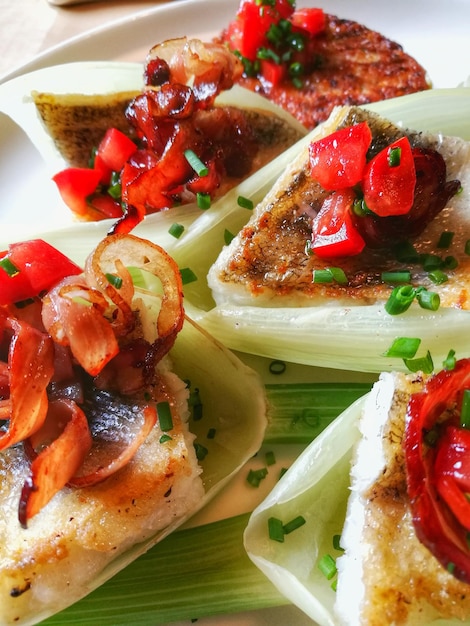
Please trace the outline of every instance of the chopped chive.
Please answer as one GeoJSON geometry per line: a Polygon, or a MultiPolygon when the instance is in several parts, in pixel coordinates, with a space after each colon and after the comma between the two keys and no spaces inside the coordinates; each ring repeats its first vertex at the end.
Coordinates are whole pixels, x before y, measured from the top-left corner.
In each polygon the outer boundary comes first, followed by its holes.
{"type": "Polygon", "coordinates": [[[196,195],[196,200],[198,208],[202,210],[206,210],[210,208],[211,204],[211,198],[210,194],[198,192],[196,195]]]}
{"type": "Polygon", "coordinates": [[[182,234],[184,232],[185,228],[182,224],[177,223],[173,223],[168,230],[169,234],[178,239],[182,234]]]}
{"type": "Polygon", "coordinates": [[[421,260],[424,271],[432,271],[436,269],[440,269],[443,265],[443,259],[437,255],[430,254],[423,255],[421,260]]]}
{"type": "Polygon", "coordinates": [[[444,258],[443,267],[447,269],[454,269],[458,267],[458,262],[456,258],[451,255],[444,258]]]}
{"type": "Polygon", "coordinates": [[[279,375],[283,374],[286,370],[287,366],[285,362],[281,360],[272,360],[269,366],[269,372],[274,375],[279,375]]]}
{"type": "Polygon", "coordinates": [[[465,242],[464,251],[466,255],[470,255],[470,239],[465,242]]]}
{"type": "Polygon", "coordinates": [[[273,465],[276,463],[275,455],[273,451],[267,451],[265,455],[266,463],[268,466],[273,465]]]}
{"type": "Polygon", "coordinates": [[[162,431],[170,431],[173,427],[173,422],[170,405],[168,401],[162,401],[157,403],[157,411],[160,427],[162,431]]]}
{"type": "Polygon", "coordinates": [[[429,350],[426,355],[422,357],[414,359],[410,359],[404,358],[403,360],[408,370],[414,373],[421,371],[428,374],[432,373],[434,369],[433,361],[429,350]]]}
{"type": "Polygon", "coordinates": [[[396,167],[400,165],[401,159],[401,148],[399,147],[394,147],[389,149],[388,158],[389,166],[392,167],[396,167]]]}
{"type": "Polygon", "coordinates": [[[164,434],[160,437],[159,442],[162,443],[162,444],[172,440],[172,438],[171,436],[167,434],[164,434]]]}
{"type": "Polygon", "coordinates": [[[6,272],[9,277],[13,277],[20,273],[20,271],[8,257],[3,257],[0,261],[0,267],[6,272]]]}
{"type": "Polygon", "coordinates": [[[197,277],[194,273],[190,268],[184,268],[180,269],[180,274],[182,279],[183,285],[186,285],[192,282],[193,282],[197,281],[197,277]]]}
{"type": "Polygon", "coordinates": [[[208,168],[201,159],[197,156],[193,150],[189,149],[184,151],[184,155],[189,164],[199,177],[203,177],[208,175],[208,168]]]}
{"type": "Polygon", "coordinates": [[[247,476],[247,480],[250,485],[254,487],[259,487],[262,480],[266,478],[268,471],[266,468],[261,468],[256,470],[250,469],[247,476]]]}
{"type": "Polygon", "coordinates": [[[332,581],[330,586],[333,591],[336,592],[338,583],[338,578],[334,578],[332,581]]]}
{"type": "Polygon", "coordinates": [[[382,356],[406,359],[410,359],[415,356],[421,342],[421,339],[417,338],[401,337],[395,339],[390,347],[382,356]]]}
{"type": "Polygon", "coordinates": [[[453,370],[455,367],[456,363],[455,350],[451,349],[448,353],[444,361],[443,362],[443,368],[447,370],[453,370]]]}
{"type": "Polygon", "coordinates": [[[208,438],[206,439],[214,439],[216,434],[216,429],[214,428],[210,428],[207,433],[206,437],[208,438]]]}
{"type": "Polygon", "coordinates": [[[424,309],[433,311],[437,311],[440,306],[440,299],[439,294],[424,289],[417,291],[416,295],[419,305],[424,309]]]}
{"type": "Polygon", "coordinates": [[[242,208],[249,209],[247,210],[252,210],[254,205],[252,200],[243,196],[239,195],[237,199],[237,204],[242,208]]]}
{"type": "Polygon", "coordinates": [[[192,411],[192,417],[194,421],[200,421],[203,416],[203,405],[200,396],[199,388],[195,388],[190,394],[188,401],[188,405],[192,411]]]}
{"type": "Polygon", "coordinates": [[[401,262],[408,263],[418,263],[420,259],[420,255],[409,241],[401,242],[394,247],[394,253],[397,260],[401,262]]]}
{"type": "Polygon", "coordinates": [[[437,244],[437,247],[443,249],[449,248],[452,242],[454,235],[454,233],[450,231],[443,231],[441,234],[437,244]]]}
{"type": "Polygon", "coordinates": [[[395,284],[400,283],[409,283],[411,279],[411,272],[408,270],[401,270],[399,271],[388,271],[382,272],[381,278],[382,282],[395,284]]]}
{"type": "Polygon", "coordinates": [[[225,245],[229,245],[233,239],[234,239],[235,235],[231,233],[228,229],[225,229],[224,232],[224,241],[225,245]]]}
{"type": "Polygon", "coordinates": [[[122,187],[120,182],[116,182],[108,187],[107,192],[109,196],[116,200],[120,200],[122,193],[122,187]]]}
{"type": "Polygon", "coordinates": [[[280,519],[271,516],[268,520],[268,530],[269,538],[274,541],[280,542],[280,543],[284,542],[284,530],[282,522],[280,519]]]}
{"type": "Polygon", "coordinates": [[[122,287],[123,281],[121,277],[114,274],[108,273],[105,274],[107,280],[111,285],[117,289],[119,289],[122,287]]]}
{"type": "Polygon", "coordinates": [[[327,579],[327,580],[331,580],[336,575],[337,571],[336,563],[333,557],[329,554],[325,554],[318,562],[318,567],[322,573],[327,579]]]}
{"type": "Polygon", "coordinates": [[[195,452],[196,454],[196,458],[200,461],[204,460],[207,455],[209,451],[206,447],[199,443],[196,442],[192,445],[194,445],[195,452]]]}
{"type": "Polygon", "coordinates": [[[462,402],[460,414],[460,426],[463,428],[470,429],[470,390],[466,388],[463,392],[462,402]]]}
{"type": "Polygon", "coordinates": [[[454,574],[453,573],[455,569],[455,563],[451,562],[450,561],[447,565],[447,570],[450,574],[454,574]]]}
{"type": "Polygon", "coordinates": [[[328,284],[333,282],[333,276],[329,269],[319,269],[313,271],[313,283],[318,284],[328,284]]]}
{"type": "Polygon", "coordinates": [[[449,278],[447,274],[441,270],[440,269],[436,269],[428,274],[428,275],[430,279],[434,284],[439,285],[444,283],[447,282],[448,278],[449,278]]]}
{"type": "Polygon", "coordinates": [[[416,291],[412,286],[408,285],[398,286],[393,289],[385,305],[385,311],[391,315],[397,315],[403,313],[409,308],[415,297],[416,291]]]}
{"type": "Polygon", "coordinates": [[[330,267],[332,268],[328,268],[332,275],[335,282],[339,284],[347,284],[348,280],[346,275],[343,269],[338,267],[330,267]]]}
{"type": "Polygon", "coordinates": [[[335,534],[333,537],[333,541],[332,541],[334,549],[338,551],[344,551],[344,550],[341,545],[341,535],[339,534],[335,534]]]}
{"type": "Polygon", "coordinates": [[[300,515],[283,525],[283,528],[284,534],[289,534],[304,525],[306,522],[305,518],[300,515]]]}
{"type": "Polygon", "coordinates": [[[281,469],[279,473],[279,479],[281,479],[288,470],[289,469],[284,467],[282,468],[281,469]]]}

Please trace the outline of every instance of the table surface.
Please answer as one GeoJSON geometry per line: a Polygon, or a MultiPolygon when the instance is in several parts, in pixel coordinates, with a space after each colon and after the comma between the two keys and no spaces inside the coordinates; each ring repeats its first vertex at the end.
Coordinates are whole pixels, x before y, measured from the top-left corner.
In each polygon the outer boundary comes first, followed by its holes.
{"type": "MultiPolygon", "coordinates": [[[[97,1],[93,0],[81,3],[56,5],[44,0],[0,0],[0,13],[2,17],[0,29],[0,77],[6,74],[32,59],[39,53],[72,37],[140,10],[148,9],[157,4],[158,0],[111,0],[97,1]]],[[[54,0],[58,2],[67,2],[70,0],[54,0]]]]}

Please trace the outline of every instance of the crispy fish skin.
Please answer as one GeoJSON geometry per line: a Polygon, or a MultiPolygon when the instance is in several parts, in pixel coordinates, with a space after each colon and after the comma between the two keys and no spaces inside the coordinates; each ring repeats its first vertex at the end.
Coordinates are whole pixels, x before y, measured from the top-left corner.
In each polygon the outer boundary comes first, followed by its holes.
{"type": "Polygon", "coordinates": [[[405,463],[402,442],[404,434],[406,411],[410,395],[423,389],[425,378],[422,374],[385,373],[381,375],[365,405],[359,426],[361,437],[353,456],[351,475],[351,492],[346,520],[341,540],[346,553],[337,560],[339,574],[336,601],[339,623],[343,626],[393,626],[430,624],[436,618],[462,620],[470,618],[470,586],[458,580],[448,572],[418,539],[414,530],[406,485],[405,463]]]}
{"type": "Polygon", "coordinates": [[[18,446],[4,451],[0,457],[0,622],[4,626],[36,623],[54,612],[54,607],[64,608],[90,591],[94,580],[105,567],[134,545],[145,541],[177,519],[196,509],[205,493],[193,445],[194,437],[187,429],[188,412],[186,384],[168,369],[170,363],[165,359],[159,366],[160,376],[154,388],[154,399],[170,401],[172,408],[173,427],[171,442],[161,443],[162,431],[157,423],[134,457],[124,468],[101,483],[79,489],[64,487],[30,523],[26,530],[19,526],[17,511],[20,490],[29,466],[22,447],[18,446]]]}
{"type": "Polygon", "coordinates": [[[346,105],[361,105],[426,90],[430,85],[425,69],[409,55],[404,52],[401,46],[378,33],[357,22],[326,14],[326,30],[315,38],[316,46],[317,64],[311,74],[305,77],[301,90],[288,81],[271,88],[256,78],[242,77],[239,81],[241,85],[264,95],[296,117],[307,128],[311,129],[327,119],[335,106],[346,105]]]}
{"type": "Polygon", "coordinates": [[[93,147],[97,147],[107,129],[113,126],[132,136],[133,131],[125,116],[125,111],[129,103],[138,92],[120,92],[107,95],[61,94],[44,93],[33,91],[32,97],[39,115],[45,127],[60,153],[70,166],[77,167],[88,167],[93,147]]]}
{"type": "Polygon", "coordinates": [[[209,273],[208,280],[217,304],[229,302],[246,305],[265,306],[309,306],[329,303],[353,305],[369,304],[387,300],[390,294],[390,286],[382,283],[382,272],[389,270],[412,269],[412,283],[427,287],[439,293],[442,307],[470,308],[469,257],[464,250],[468,234],[468,189],[470,185],[470,144],[457,138],[436,136],[401,129],[379,116],[359,107],[340,107],[335,109],[329,119],[312,133],[312,140],[331,133],[335,130],[366,120],[371,128],[373,137],[370,153],[370,157],[396,139],[406,134],[413,146],[437,149],[444,156],[447,166],[447,179],[459,179],[464,190],[451,199],[446,207],[413,242],[418,252],[443,255],[437,244],[442,230],[454,231],[452,246],[445,254],[455,256],[459,264],[455,269],[448,271],[449,281],[440,285],[434,285],[420,267],[398,262],[390,250],[366,248],[356,256],[325,260],[306,253],[306,246],[311,237],[311,222],[320,208],[326,193],[310,176],[308,148],[303,149],[296,160],[280,177],[271,191],[255,209],[250,219],[230,245],[224,248],[209,273]],[[314,271],[333,266],[340,266],[347,275],[348,285],[333,283],[322,284],[313,282],[314,271]]]}

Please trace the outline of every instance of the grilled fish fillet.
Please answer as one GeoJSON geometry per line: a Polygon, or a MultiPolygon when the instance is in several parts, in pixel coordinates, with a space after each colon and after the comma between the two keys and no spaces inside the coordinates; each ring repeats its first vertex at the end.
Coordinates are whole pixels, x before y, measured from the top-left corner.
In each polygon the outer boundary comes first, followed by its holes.
{"type": "Polygon", "coordinates": [[[98,485],[79,489],[63,488],[41,512],[30,521],[27,529],[21,529],[18,520],[18,505],[21,487],[28,473],[28,464],[21,446],[11,448],[0,455],[0,620],[1,626],[32,624],[51,614],[51,608],[55,606],[62,608],[82,597],[91,590],[90,584],[108,564],[132,546],[148,539],[177,519],[196,509],[205,494],[193,445],[194,437],[187,428],[188,412],[186,384],[170,371],[168,360],[160,362],[160,381],[155,393],[156,399],[169,401],[173,407],[172,444],[159,442],[162,433],[159,424],[155,426],[132,460],[120,471],[98,485]]]}
{"type": "MultiPolygon", "coordinates": [[[[316,36],[316,45],[317,65],[313,72],[305,78],[302,88],[297,88],[288,80],[274,87],[257,79],[244,76],[239,80],[240,84],[267,97],[293,115],[305,126],[310,129],[327,119],[335,106],[344,105],[361,105],[428,89],[430,85],[425,69],[409,55],[405,53],[401,46],[378,33],[357,22],[326,14],[326,26],[324,32],[316,36]]],[[[220,37],[224,40],[224,32],[220,37]]]]}
{"type": "Polygon", "coordinates": [[[253,212],[251,218],[229,245],[224,248],[208,273],[208,282],[217,305],[230,304],[260,306],[312,306],[330,303],[348,306],[370,304],[387,300],[390,294],[390,286],[383,283],[381,276],[384,270],[412,269],[411,282],[431,289],[439,293],[442,307],[470,308],[470,258],[464,251],[469,232],[470,144],[458,138],[438,136],[401,129],[379,116],[359,107],[339,107],[334,110],[329,119],[310,134],[313,141],[338,129],[366,120],[371,128],[373,137],[371,149],[372,154],[405,134],[409,137],[412,146],[434,148],[442,154],[447,164],[447,180],[459,179],[464,190],[452,198],[443,210],[412,243],[418,252],[443,256],[443,251],[437,246],[442,230],[452,231],[454,235],[451,248],[444,251],[444,256],[454,255],[459,266],[447,272],[450,280],[440,285],[434,285],[419,265],[398,262],[390,250],[365,248],[363,252],[355,256],[325,260],[306,253],[306,244],[311,238],[312,221],[322,205],[326,193],[310,176],[308,147],[304,148],[253,212]],[[348,283],[344,285],[333,283],[313,283],[313,272],[318,269],[324,269],[333,265],[341,267],[347,275],[348,283]]]}
{"type": "Polygon", "coordinates": [[[353,456],[351,476],[351,492],[346,520],[341,539],[345,552],[337,561],[339,575],[335,606],[340,626],[391,626],[428,624],[439,618],[461,620],[470,619],[470,586],[458,580],[447,571],[417,538],[413,527],[407,492],[402,440],[404,433],[406,408],[411,394],[422,390],[424,383],[423,375],[387,374],[381,375],[367,400],[360,423],[361,438],[353,456]]]}

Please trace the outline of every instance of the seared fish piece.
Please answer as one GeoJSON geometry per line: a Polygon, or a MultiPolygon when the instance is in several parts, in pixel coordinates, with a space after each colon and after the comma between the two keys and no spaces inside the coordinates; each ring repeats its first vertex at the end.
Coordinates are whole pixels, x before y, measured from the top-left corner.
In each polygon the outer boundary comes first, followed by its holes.
{"type": "Polygon", "coordinates": [[[406,484],[405,462],[402,445],[407,407],[410,395],[422,390],[426,378],[419,374],[409,375],[394,373],[382,373],[366,402],[359,426],[361,437],[353,456],[351,476],[351,492],[346,520],[341,539],[345,553],[337,561],[339,574],[336,601],[336,609],[341,626],[429,625],[434,620],[455,618],[455,623],[470,618],[470,586],[458,580],[444,568],[427,548],[418,540],[413,525],[406,484]]]}
{"type": "Polygon", "coordinates": [[[308,253],[307,244],[311,239],[313,219],[318,212],[327,194],[310,176],[308,147],[304,148],[292,164],[280,177],[272,189],[255,209],[247,224],[221,253],[209,272],[208,281],[216,303],[221,306],[226,303],[257,306],[310,306],[331,303],[346,305],[364,305],[388,300],[392,287],[382,281],[382,272],[390,270],[411,269],[411,284],[427,287],[440,294],[441,306],[470,309],[469,292],[470,257],[464,252],[470,229],[469,199],[470,177],[470,144],[458,138],[437,136],[402,129],[377,115],[359,107],[341,107],[335,109],[329,119],[310,134],[313,141],[338,129],[364,121],[368,122],[373,136],[369,158],[396,139],[407,134],[413,147],[436,149],[446,161],[446,181],[460,180],[463,191],[450,198],[445,207],[420,235],[411,238],[409,232],[399,232],[396,240],[410,240],[418,253],[455,257],[459,265],[453,269],[446,270],[450,280],[440,285],[434,285],[420,264],[399,261],[390,248],[366,248],[356,256],[323,259],[308,253]],[[314,282],[314,271],[332,267],[341,267],[347,275],[347,284],[314,282]],[[446,250],[438,249],[438,241],[443,230],[454,232],[451,248],[446,250]]]}

